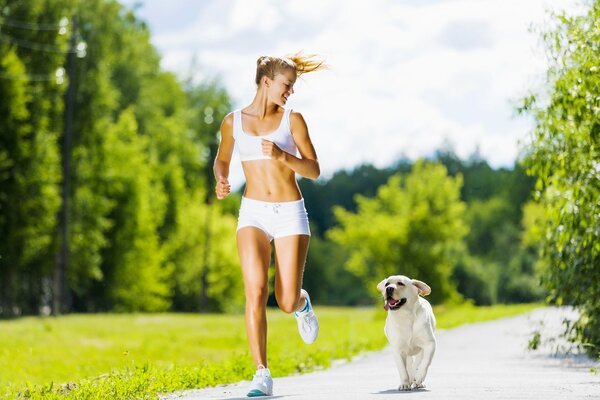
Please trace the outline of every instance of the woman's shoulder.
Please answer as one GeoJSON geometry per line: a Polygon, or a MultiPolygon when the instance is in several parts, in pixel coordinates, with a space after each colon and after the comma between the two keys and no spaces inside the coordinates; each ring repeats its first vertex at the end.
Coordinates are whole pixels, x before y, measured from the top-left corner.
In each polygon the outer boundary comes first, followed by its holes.
{"type": "Polygon", "coordinates": [[[233,111],[229,113],[223,118],[223,120],[221,124],[221,129],[225,128],[228,129],[232,130],[233,129],[234,121],[234,112],[236,111],[233,111]]]}
{"type": "Polygon", "coordinates": [[[289,113],[290,124],[299,123],[305,123],[302,115],[301,112],[294,110],[290,110],[289,113]]]}
{"type": "Polygon", "coordinates": [[[307,132],[308,128],[306,123],[301,113],[297,111],[291,111],[289,117],[289,126],[293,136],[296,137],[299,135],[302,135],[307,132]]]}
{"type": "Polygon", "coordinates": [[[232,125],[234,120],[234,117],[235,113],[241,111],[239,110],[234,110],[230,112],[223,118],[223,123],[229,124],[232,125]]]}

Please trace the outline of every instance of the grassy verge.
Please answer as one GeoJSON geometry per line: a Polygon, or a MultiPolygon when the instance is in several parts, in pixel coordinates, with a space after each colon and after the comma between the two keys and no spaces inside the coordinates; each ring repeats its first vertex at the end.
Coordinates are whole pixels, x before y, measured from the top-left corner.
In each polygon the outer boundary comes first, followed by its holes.
{"type": "MultiPolygon", "coordinates": [[[[56,318],[28,318],[0,322],[0,389],[0,395],[9,398],[52,399],[107,399],[156,398],[157,394],[190,388],[197,388],[246,379],[252,376],[254,370],[247,348],[242,315],[140,314],[106,314],[102,315],[72,315],[56,318]]],[[[269,355],[270,369],[275,377],[328,367],[333,359],[348,359],[361,352],[382,348],[387,343],[383,333],[385,314],[381,309],[317,307],[321,327],[319,340],[311,346],[305,345],[298,337],[295,319],[277,310],[269,310],[269,355]]],[[[494,319],[526,312],[541,305],[526,305],[479,307],[463,305],[450,307],[440,306],[435,308],[439,329],[446,329],[466,323],[494,319]]]]}

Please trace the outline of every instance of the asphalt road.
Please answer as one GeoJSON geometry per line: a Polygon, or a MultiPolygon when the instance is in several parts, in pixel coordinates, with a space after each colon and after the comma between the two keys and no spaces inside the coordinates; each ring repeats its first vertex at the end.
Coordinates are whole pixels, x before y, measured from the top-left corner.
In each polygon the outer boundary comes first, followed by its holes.
{"type": "MultiPolygon", "coordinates": [[[[295,400],[344,399],[408,400],[453,399],[467,400],[522,399],[551,400],[600,399],[600,366],[598,362],[577,354],[564,354],[569,344],[560,340],[550,340],[562,330],[562,322],[564,318],[574,319],[577,314],[570,308],[545,308],[520,316],[489,322],[465,325],[454,329],[437,332],[437,350],[425,382],[427,388],[408,392],[396,391],[399,380],[389,348],[361,356],[348,363],[335,366],[327,370],[301,375],[274,379],[274,398],[295,400]],[[539,331],[544,345],[535,352],[528,351],[527,346],[535,331],[539,331]],[[597,373],[590,372],[590,368],[599,368],[597,373]]],[[[245,395],[249,382],[245,381],[239,383],[200,390],[193,390],[166,395],[163,399],[199,400],[204,399],[248,399],[245,395]]]]}

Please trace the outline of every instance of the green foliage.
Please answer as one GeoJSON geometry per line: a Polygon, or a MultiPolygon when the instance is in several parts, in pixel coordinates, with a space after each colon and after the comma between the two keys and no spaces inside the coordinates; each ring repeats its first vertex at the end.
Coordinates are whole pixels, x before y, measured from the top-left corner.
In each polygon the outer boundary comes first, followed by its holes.
{"type": "Polygon", "coordinates": [[[522,238],[524,233],[519,224],[513,221],[514,216],[520,214],[515,212],[515,205],[505,196],[496,195],[484,201],[474,200],[468,204],[467,219],[470,229],[466,242],[469,250],[455,272],[455,277],[459,283],[459,292],[472,299],[479,305],[494,304],[499,301],[505,303],[540,301],[545,295],[539,284],[539,278],[535,266],[537,262],[537,239],[528,246],[524,245],[522,238]]]}
{"type": "Polygon", "coordinates": [[[453,278],[457,283],[457,289],[460,294],[466,298],[471,300],[477,305],[490,305],[498,303],[498,294],[499,274],[500,266],[492,261],[487,261],[480,257],[469,255],[466,251],[461,253],[453,273],[453,278]]]}
{"type": "Polygon", "coordinates": [[[308,288],[312,299],[319,304],[340,305],[372,305],[374,301],[374,294],[371,287],[366,287],[358,276],[344,267],[348,257],[348,248],[330,240],[322,239],[317,235],[313,235],[311,238],[303,282],[303,287],[308,288]]]}
{"type": "MultiPolygon", "coordinates": [[[[517,162],[512,169],[503,168],[494,169],[475,152],[468,160],[461,160],[449,146],[435,153],[433,161],[439,161],[446,167],[450,176],[462,175],[461,199],[467,203],[465,219],[469,226],[469,232],[465,238],[468,247],[461,246],[456,253],[457,264],[451,279],[457,282],[459,292],[479,305],[501,302],[517,302],[526,299],[538,301],[545,296],[538,282],[538,273],[534,266],[538,262],[535,243],[520,245],[522,232],[521,221],[523,204],[531,198],[534,178],[527,175],[523,167],[517,162]]],[[[309,250],[307,270],[319,271],[318,279],[305,278],[305,285],[319,300],[339,304],[355,304],[354,300],[365,301],[369,296],[362,293],[367,289],[362,285],[355,285],[355,280],[361,278],[342,268],[347,260],[348,249],[327,239],[327,230],[335,227],[334,206],[340,206],[350,212],[356,212],[358,206],[354,200],[356,194],[373,198],[378,187],[382,186],[393,174],[410,172],[413,163],[407,160],[400,160],[395,165],[382,169],[369,165],[361,165],[350,171],[338,171],[329,180],[300,180],[300,185],[310,214],[313,236],[309,250]],[[352,291],[321,290],[326,287],[337,287],[339,280],[347,278],[352,291]]]]}
{"type": "MultiPolygon", "coordinates": [[[[78,9],[81,24],[84,28],[81,33],[88,46],[88,55],[80,62],[78,70],[78,92],[76,108],[76,124],[80,129],[74,148],[74,164],[78,166],[73,175],[74,198],[74,211],[71,215],[74,230],[81,240],[71,241],[72,261],[69,270],[70,285],[76,292],[74,305],[75,309],[164,310],[170,307],[168,279],[171,271],[163,262],[157,230],[165,214],[166,200],[157,171],[162,168],[154,150],[155,140],[142,132],[141,126],[147,121],[136,117],[135,112],[146,105],[130,106],[131,100],[142,94],[135,87],[145,81],[149,83],[161,81],[157,55],[149,43],[147,31],[129,14],[121,15],[121,5],[100,0],[86,2],[86,6],[78,9]],[[127,78],[123,77],[123,64],[129,64],[127,78]],[[97,296],[90,297],[90,291],[97,296]]],[[[170,101],[176,94],[165,92],[163,101],[170,101]]],[[[163,113],[156,109],[155,123],[160,121],[163,113]]],[[[178,136],[178,132],[172,128],[171,135],[178,136]]]]}
{"type": "Polygon", "coordinates": [[[103,252],[103,262],[108,267],[104,269],[109,301],[119,310],[161,311],[167,309],[170,305],[168,298],[169,293],[168,278],[172,272],[169,268],[164,268],[157,232],[157,226],[164,216],[165,199],[160,187],[153,181],[152,172],[147,166],[151,164],[145,149],[148,145],[148,138],[138,134],[135,120],[132,111],[126,111],[120,114],[118,122],[105,132],[105,144],[111,151],[107,153],[107,169],[105,173],[110,183],[109,196],[118,205],[111,212],[112,227],[106,234],[113,238],[112,245],[103,252]]]}
{"type": "Polygon", "coordinates": [[[358,210],[355,214],[338,207],[334,210],[341,226],[329,231],[329,237],[348,248],[350,252],[347,268],[358,276],[367,287],[373,287],[382,279],[390,275],[401,274],[425,281],[435,289],[431,296],[434,302],[456,298],[457,292],[450,278],[456,262],[456,254],[468,229],[463,220],[465,205],[459,198],[462,179],[448,177],[445,166],[417,161],[408,177],[393,176],[386,185],[380,187],[375,198],[357,197],[358,210]]]}
{"type": "Polygon", "coordinates": [[[407,161],[401,161],[392,168],[379,169],[369,164],[360,165],[349,172],[344,170],[336,172],[330,179],[324,182],[307,179],[300,179],[299,185],[309,208],[311,221],[314,225],[313,233],[324,237],[326,231],[333,227],[336,221],[333,210],[335,206],[339,206],[349,211],[356,211],[356,205],[353,195],[358,194],[367,197],[371,197],[375,195],[379,187],[384,184],[395,173],[409,171],[412,164],[407,161]]]}
{"type": "Polygon", "coordinates": [[[188,310],[224,310],[240,305],[240,274],[235,255],[235,222],[218,206],[210,205],[209,172],[210,147],[215,141],[219,123],[231,106],[226,92],[217,81],[192,85],[178,82],[174,75],[161,70],[159,55],[150,42],[150,32],[142,21],[114,0],[97,0],[53,2],[34,0],[0,5],[4,18],[35,23],[54,24],[63,17],[78,16],[79,28],[74,32],[70,25],[68,35],[60,35],[55,31],[20,30],[2,26],[2,34],[58,49],[50,53],[16,45],[0,43],[0,87],[2,91],[0,131],[0,235],[5,238],[0,245],[1,314],[38,313],[41,306],[50,304],[56,256],[59,243],[57,215],[60,204],[60,172],[65,86],[53,81],[28,80],[27,76],[53,76],[58,68],[66,65],[67,40],[73,35],[87,44],[86,57],[76,60],[73,151],[68,234],[70,253],[67,274],[70,299],[67,309],[82,311],[116,310],[123,311],[158,311],[177,307],[188,310]]]}
{"type": "Polygon", "coordinates": [[[545,262],[544,280],[551,292],[551,298],[559,303],[573,304],[580,308],[582,315],[576,328],[580,338],[594,355],[600,354],[600,220],[599,216],[600,182],[600,95],[600,1],[590,1],[585,14],[579,16],[555,15],[556,26],[542,34],[550,58],[550,66],[547,74],[549,85],[546,91],[532,95],[525,99],[520,111],[532,114],[536,121],[531,144],[527,149],[527,161],[531,171],[538,177],[536,188],[540,199],[546,208],[543,247],[545,262]]]}
{"type": "MultiPolygon", "coordinates": [[[[2,25],[0,52],[0,239],[0,314],[35,313],[39,311],[36,298],[49,295],[50,278],[55,259],[57,214],[60,203],[58,183],[61,177],[58,144],[62,123],[62,103],[53,100],[62,95],[64,89],[53,80],[30,79],[30,76],[54,76],[62,61],[60,54],[35,54],[25,48],[9,44],[14,37],[30,41],[42,40],[48,45],[64,49],[65,37],[2,25]]],[[[53,3],[47,5],[0,1],[0,8],[5,18],[34,21],[49,18],[58,20],[66,5],[53,3]]]]}
{"type": "Polygon", "coordinates": [[[510,255],[505,252],[506,249],[500,246],[504,235],[514,236],[514,232],[508,232],[513,226],[509,217],[512,210],[512,205],[502,197],[495,196],[485,200],[474,200],[470,202],[466,215],[466,219],[470,229],[469,233],[466,238],[467,245],[471,254],[482,256],[488,256],[499,261],[505,262],[510,255]]]}
{"type": "Polygon", "coordinates": [[[175,290],[174,299],[176,309],[185,310],[198,310],[201,299],[203,273],[206,277],[207,293],[210,309],[229,312],[240,310],[244,304],[243,281],[239,264],[235,239],[235,231],[238,218],[221,212],[219,204],[207,205],[201,202],[203,194],[200,193],[192,204],[188,205],[180,216],[181,220],[194,221],[203,221],[210,226],[199,229],[197,224],[183,223],[171,243],[176,243],[176,248],[167,247],[175,269],[172,279],[175,290]],[[210,241],[209,254],[205,254],[206,228],[210,229],[210,241]],[[208,268],[200,261],[208,258],[208,268]]]}
{"type": "MultiPolygon", "coordinates": [[[[0,343],[0,397],[15,398],[19,395],[32,399],[108,399],[155,398],[158,394],[183,389],[198,388],[249,379],[254,370],[245,338],[243,315],[195,315],[165,314],[72,315],[55,318],[24,318],[12,321],[0,321],[3,339],[0,343]]],[[[333,360],[348,359],[361,352],[380,349],[388,343],[382,331],[386,314],[382,308],[343,308],[319,307],[317,311],[321,327],[319,340],[308,347],[299,338],[294,318],[277,310],[268,310],[269,328],[268,344],[270,369],[275,376],[302,373],[329,366],[333,360]]],[[[480,307],[464,304],[460,306],[436,306],[435,311],[439,329],[448,329],[462,324],[495,319],[531,311],[536,305],[480,307]]]]}
{"type": "MultiPolygon", "coordinates": [[[[158,55],[149,42],[149,31],[130,13],[123,13],[111,3],[98,1],[95,7],[85,7],[91,18],[103,8],[106,15],[104,36],[109,32],[113,32],[104,53],[97,56],[113,60],[106,76],[116,101],[109,96],[105,104],[113,109],[112,114],[120,116],[115,123],[119,125],[123,114],[131,112],[135,119],[126,119],[136,123],[135,133],[108,144],[106,135],[101,135],[103,160],[115,174],[102,180],[110,183],[106,191],[108,199],[117,203],[107,214],[113,225],[106,233],[108,247],[103,251],[101,268],[108,290],[109,307],[128,310],[156,310],[174,307],[185,310],[223,310],[240,304],[240,295],[232,292],[239,288],[240,275],[235,254],[235,226],[229,217],[221,217],[219,208],[206,204],[206,193],[212,192],[212,186],[208,190],[205,171],[210,171],[207,148],[217,135],[218,123],[229,108],[228,94],[215,82],[184,88],[171,73],[160,72],[158,55]],[[212,121],[198,120],[198,114],[213,106],[212,121]],[[120,158],[114,157],[118,146],[129,146],[130,150],[123,148],[120,158]],[[121,241],[122,236],[129,239],[129,246],[121,241]],[[203,296],[207,297],[208,303],[198,300],[203,296]],[[140,274],[146,283],[138,282],[140,274]],[[120,263],[115,261],[113,254],[117,256],[120,263]]],[[[98,73],[104,75],[103,63],[98,62],[98,73]]],[[[97,37],[91,32],[93,39],[106,43],[105,37],[97,37]]]]}

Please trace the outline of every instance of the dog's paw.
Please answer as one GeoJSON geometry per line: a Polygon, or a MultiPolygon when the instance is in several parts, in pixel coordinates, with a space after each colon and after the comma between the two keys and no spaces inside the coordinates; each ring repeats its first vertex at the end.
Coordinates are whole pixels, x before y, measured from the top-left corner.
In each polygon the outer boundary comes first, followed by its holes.
{"type": "Polygon", "coordinates": [[[405,383],[407,384],[401,383],[398,388],[399,391],[410,391],[412,386],[411,384],[405,383]]]}
{"type": "Polygon", "coordinates": [[[425,388],[425,384],[421,382],[414,382],[412,385],[412,389],[421,389],[425,388]]]}

